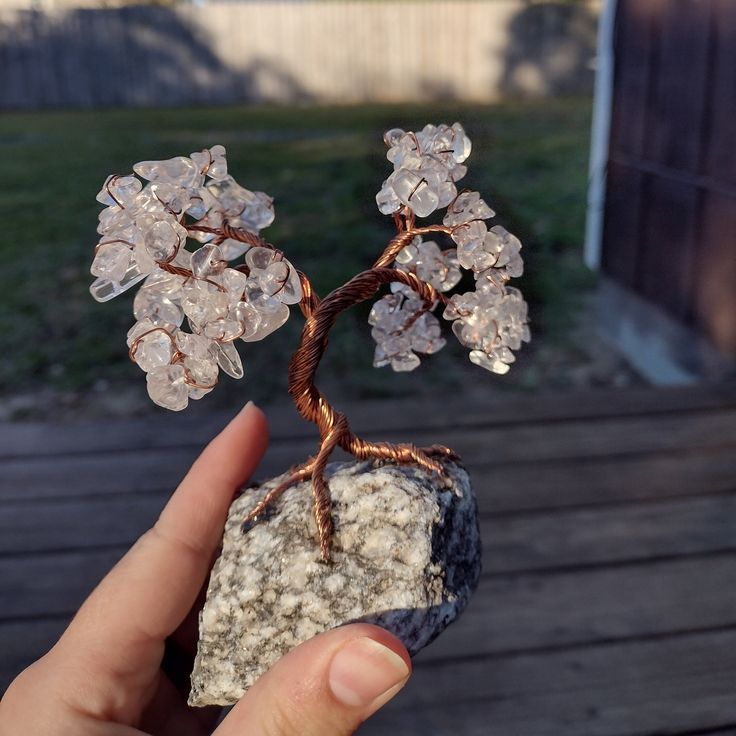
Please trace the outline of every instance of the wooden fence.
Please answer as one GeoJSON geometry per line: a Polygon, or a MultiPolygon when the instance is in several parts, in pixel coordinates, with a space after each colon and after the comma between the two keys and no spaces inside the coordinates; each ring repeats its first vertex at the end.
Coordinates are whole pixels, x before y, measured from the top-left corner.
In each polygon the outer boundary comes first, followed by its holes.
{"type": "Polygon", "coordinates": [[[590,92],[599,0],[531,3],[527,0],[402,0],[394,2],[319,0],[247,0],[170,7],[132,6],[112,9],[0,10],[0,108],[132,106],[243,102],[381,102],[447,99],[487,102],[509,94],[539,95],[590,92]]]}
{"type": "MultiPolygon", "coordinates": [[[[619,0],[615,41],[615,80],[602,251],[602,270],[618,284],[664,311],[675,323],[707,337],[723,354],[736,358],[736,131],[736,4],[731,0],[619,0]]],[[[693,337],[686,333],[680,341],[692,343],[687,358],[692,372],[703,373],[702,357],[696,354],[693,337]]],[[[651,327],[642,340],[651,341],[651,327]]]]}

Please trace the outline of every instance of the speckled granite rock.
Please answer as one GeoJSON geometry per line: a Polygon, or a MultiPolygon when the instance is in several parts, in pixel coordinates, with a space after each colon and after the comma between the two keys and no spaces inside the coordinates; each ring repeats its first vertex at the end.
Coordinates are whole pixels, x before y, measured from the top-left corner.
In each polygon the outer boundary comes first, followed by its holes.
{"type": "Polygon", "coordinates": [[[222,552],[213,569],[200,622],[200,636],[189,701],[191,705],[232,704],[284,653],[316,634],[348,622],[365,621],[378,624],[398,635],[413,655],[431,641],[462,611],[476,586],[480,572],[480,542],[475,501],[465,469],[448,463],[448,483],[414,466],[375,466],[356,462],[328,466],[336,531],[333,543],[333,562],[329,565],[320,562],[308,482],[288,490],[277,503],[272,516],[243,534],[240,521],[278,478],[245,493],[232,504],[226,526],[222,552]]]}

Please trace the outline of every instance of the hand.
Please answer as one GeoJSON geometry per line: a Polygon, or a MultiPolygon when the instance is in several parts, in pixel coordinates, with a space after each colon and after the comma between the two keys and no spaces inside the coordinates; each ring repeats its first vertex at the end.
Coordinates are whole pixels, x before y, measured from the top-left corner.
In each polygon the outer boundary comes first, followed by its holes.
{"type": "MultiPolygon", "coordinates": [[[[196,639],[196,618],[206,580],[218,546],[232,494],[255,469],[267,446],[267,426],[263,414],[250,403],[205,449],[169,501],[153,528],[143,535],[86,600],[64,634],[51,651],[19,675],[0,702],[0,736],[130,736],[150,733],[156,736],[193,736],[210,733],[220,709],[191,709],[186,706],[186,693],[196,639]]],[[[403,644],[379,627],[356,624],[326,632],[291,651],[254,685],[215,730],[216,736],[254,735],[285,736],[335,736],[352,733],[364,719],[390,699],[406,683],[411,664],[403,644]]]]}

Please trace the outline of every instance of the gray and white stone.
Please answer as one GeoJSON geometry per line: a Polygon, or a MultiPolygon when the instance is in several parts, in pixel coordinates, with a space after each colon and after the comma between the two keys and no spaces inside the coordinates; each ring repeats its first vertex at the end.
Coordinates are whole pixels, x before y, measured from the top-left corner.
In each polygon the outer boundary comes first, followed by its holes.
{"type": "Polygon", "coordinates": [[[416,467],[351,462],[327,467],[335,527],[331,564],[320,562],[309,481],[289,489],[276,503],[270,515],[244,532],[242,522],[249,511],[281,477],[245,492],[231,506],[223,540],[223,550],[212,571],[205,604],[199,618],[200,640],[191,680],[190,705],[233,704],[279,658],[300,643],[324,631],[349,622],[362,621],[380,625],[399,637],[412,655],[432,641],[463,610],[477,584],[480,573],[481,550],[475,499],[465,469],[448,462],[446,479],[416,467]]]}

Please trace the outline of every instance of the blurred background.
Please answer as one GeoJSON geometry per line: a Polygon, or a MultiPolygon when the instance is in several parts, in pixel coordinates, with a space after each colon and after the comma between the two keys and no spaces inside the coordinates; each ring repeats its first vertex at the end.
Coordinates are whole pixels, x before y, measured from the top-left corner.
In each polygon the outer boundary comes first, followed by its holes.
{"type": "MultiPolygon", "coordinates": [[[[595,280],[582,262],[598,2],[538,3],[504,0],[485,2],[221,2],[77,7],[60,1],[13,8],[13,0],[2,0],[0,139],[5,155],[0,214],[5,223],[0,316],[6,354],[0,369],[0,419],[108,415],[156,412],[145,394],[142,375],[127,361],[123,338],[132,321],[130,298],[96,306],[87,293],[98,206],[93,197],[109,172],[128,172],[136,161],[178,155],[218,143],[226,145],[231,172],[244,185],[275,197],[276,221],[267,233],[325,294],[370,264],[393,234],[393,222],[376,211],[374,196],[389,170],[381,133],[391,127],[415,128],[429,122],[462,121],[475,145],[465,186],[480,190],[499,214],[497,220],[523,240],[528,272],[520,284],[531,304],[535,339],[506,381],[485,381],[484,392],[633,384],[641,378],[597,336],[590,301],[595,280]]],[[[369,304],[342,317],[319,378],[335,398],[362,398],[467,389],[479,383],[463,348],[454,344],[409,377],[371,368],[373,344],[366,321],[369,304]]],[[[243,352],[248,379],[240,383],[223,378],[224,387],[208,398],[209,409],[248,397],[267,402],[286,398],[286,365],[302,327],[296,314],[283,330],[243,352]]]]}
{"type": "Polygon", "coordinates": [[[144,3],[84,0],[0,0],[0,254],[0,438],[3,442],[0,570],[10,605],[0,626],[10,672],[48,644],[86,591],[155,515],[176,479],[223,415],[251,398],[273,409],[278,472],[310,451],[286,407],[287,364],[303,323],[296,309],[286,327],[262,342],[241,347],[247,378],[228,380],[181,417],[167,414],[148,400],[143,373],[126,358],[125,335],[133,320],[130,293],[100,306],[88,294],[99,207],[94,198],[108,173],[129,173],[133,163],[225,144],[230,171],[241,184],[273,195],[277,220],[265,233],[325,294],[371,263],[393,235],[393,222],[377,212],[374,196],[389,170],[381,134],[388,128],[461,121],[474,144],[464,185],[479,191],[498,214],[495,221],[521,237],[527,272],[517,283],[530,303],[532,339],[507,377],[489,376],[470,364],[456,340],[410,375],[373,369],[367,303],[340,317],[317,381],[332,401],[351,405],[356,424],[377,435],[455,443],[477,478],[488,558],[481,599],[420,670],[419,683],[443,682],[450,705],[472,694],[462,715],[436,705],[433,717],[421,714],[419,685],[386,722],[384,733],[625,734],[734,733],[736,601],[735,591],[736,487],[736,6],[732,0],[254,0],[144,3]],[[61,471],[82,490],[59,490],[61,471]],[[557,695],[541,696],[562,671],[557,695]],[[54,582],[28,588],[31,573],[54,582]]]}

